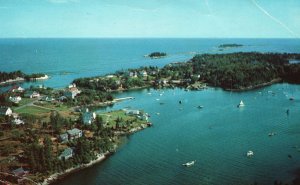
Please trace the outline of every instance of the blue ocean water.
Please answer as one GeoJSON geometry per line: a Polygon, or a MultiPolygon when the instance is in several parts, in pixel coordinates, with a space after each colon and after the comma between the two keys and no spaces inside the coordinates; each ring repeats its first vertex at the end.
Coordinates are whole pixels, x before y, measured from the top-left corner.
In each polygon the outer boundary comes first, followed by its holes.
{"type": "Polygon", "coordinates": [[[222,53],[240,51],[279,52],[300,52],[300,39],[0,39],[0,71],[7,71],[21,70],[27,73],[36,73],[41,72],[50,75],[52,79],[37,83],[56,88],[66,87],[74,78],[92,76],[110,73],[123,69],[152,65],[157,66],[163,66],[171,62],[180,62],[185,61],[193,57],[197,53],[222,53]],[[155,51],[166,52],[169,56],[165,58],[152,60],[143,56],[155,51]],[[222,51],[218,51],[218,46],[225,43],[234,43],[243,44],[243,47],[229,49],[222,51]]]}
{"type": "MultiPolygon", "coordinates": [[[[272,184],[274,180],[280,180],[288,182],[295,177],[294,171],[300,167],[300,86],[282,83],[251,91],[235,93],[224,91],[218,88],[212,88],[202,91],[186,91],[179,89],[166,89],[158,91],[151,89],[147,89],[116,94],[119,97],[132,96],[137,99],[121,102],[105,110],[120,109],[130,106],[135,109],[143,109],[151,115],[151,120],[154,126],[132,135],[125,139],[124,143],[115,154],[103,162],[92,167],[71,175],[57,183],[62,185],[105,184],[109,185],[118,184],[221,184],[251,184],[255,182],[262,184],[272,184]],[[197,160],[196,164],[188,169],[181,164],[192,160],[197,160]],[[247,150],[252,150],[255,155],[251,158],[245,157],[247,150]],[[246,106],[241,109],[235,107],[242,99],[246,106]],[[269,132],[277,132],[276,136],[268,137],[269,132]],[[295,96],[294,102],[289,100],[289,96],[295,96]],[[204,105],[203,109],[198,109],[197,105],[204,105]],[[290,109],[290,115],[286,114],[286,109],[290,109]],[[179,104],[180,99],[183,103],[179,104]]],[[[277,52],[300,52],[300,39],[0,39],[0,71],[13,71],[19,69],[27,73],[43,72],[51,76],[50,80],[33,83],[59,88],[63,87],[71,82],[74,78],[106,74],[117,70],[148,65],[162,66],[168,63],[186,61],[196,53],[220,53],[242,51],[277,52]],[[142,57],[154,51],[168,52],[169,56],[165,58],[154,60],[142,57]],[[229,49],[219,52],[217,46],[225,43],[232,43],[243,44],[243,47],[229,49]]]]}

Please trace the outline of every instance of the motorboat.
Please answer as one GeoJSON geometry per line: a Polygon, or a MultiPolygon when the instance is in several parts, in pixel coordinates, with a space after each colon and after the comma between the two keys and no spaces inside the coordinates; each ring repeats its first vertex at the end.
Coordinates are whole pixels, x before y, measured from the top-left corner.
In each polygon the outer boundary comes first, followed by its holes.
{"type": "Polygon", "coordinates": [[[250,150],[247,152],[247,157],[252,157],[254,154],[254,152],[250,150]]]}
{"type": "Polygon", "coordinates": [[[184,166],[189,167],[195,164],[196,160],[195,160],[182,164],[184,166]]]}

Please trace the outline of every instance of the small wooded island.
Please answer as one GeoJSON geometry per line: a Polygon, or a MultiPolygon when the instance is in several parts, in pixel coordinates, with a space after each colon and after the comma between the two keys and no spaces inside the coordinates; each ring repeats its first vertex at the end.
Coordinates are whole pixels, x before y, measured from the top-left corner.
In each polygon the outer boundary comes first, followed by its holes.
{"type": "MultiPolygon", "coordinates": [[[[170,88],[177,87],[196,90],[205,88],[206,84],[228,90],[247,90],[282,81],[293,83],[300,83],[300,63],[290,63],[291,60],[300,60],[300,54],[290,53],[261,53],[251,52],[249,53],[212,54],[197,55],[186,62],[172,63],[160,68],[151,66],[134,69],[121,70],[114,73],[102,76],[75,79],[66,89],[54,89],[42,87],[31,87],[27,89],[14,86],[8,92],[0,94],[0,123],[0,133],[1,169],[0,178],[15,184],[21,179],[23,183],[42,182],[46,179],[52,180],[65,173],[83,168],[101,160],[107,155],[115,150],[120,142],[120,135],[127,134],[152,126],[148,119],[149,115],[140,109],[126,109],[110,112],[96,113],[92,111],[91,106],[108,106],[121,99],[114,99],[113,92],[141,88],[170,88]]],[[[25,78],[23,73],[22,72],[0,73],[2,82],[19,77],[25,78]]],[[[38,74],[29,78],[38,78],[38,74]]],[[[130,100],[134,97],[126,97],[130,100]]]]}
{"type": "Polygon", "coordinates": [[[146,57],[150,57],[152,59],[156,59],[161,58],[167,56],[167,54],[163,52],[153,52],[147,55],[144,56],[146,57]]]}
{"type": "Polygon", "coordinates": [[[20,71],[6,72],[1,72],[0,70],[0,84],[3,84],[16,82],[27,81],[44,80],[49,78],[48,75],[41,73],[26,74],[19,70],[20,71]]]}
{"type": "Polygon", "coordinates": [[[241,47],[244,45],[240,44],[222,44],[217,47],[219,48],[223,48],[221,49],[230,48],[241,47]]]}

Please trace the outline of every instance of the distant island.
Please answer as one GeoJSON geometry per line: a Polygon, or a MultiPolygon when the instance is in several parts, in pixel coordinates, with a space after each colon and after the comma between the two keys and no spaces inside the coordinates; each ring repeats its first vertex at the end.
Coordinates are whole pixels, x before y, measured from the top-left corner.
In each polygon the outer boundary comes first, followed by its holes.
{"type": "Polygon", "coordinates": [[[244,45],[240,44],[222,44],[217,47],[223,49],[230,48],[241,47],[244,45]]]}
{"type": "Polygon", "coordinates": [[[16,82],[27,81],[44,80],[49,78],[48,75],[41,73],[26,74],[19,70],[18,71],[8,72],[1,72],[0,70],[0,84],[3,84],[16,82]]]}
{"type": "Polygon", "coordinates": [[[161,58],[166,56],[168,55],[164,52],[153,52],[147,55],[144,56],[146,57],[150,57],[152,59],[156,59],[161,58]]]}

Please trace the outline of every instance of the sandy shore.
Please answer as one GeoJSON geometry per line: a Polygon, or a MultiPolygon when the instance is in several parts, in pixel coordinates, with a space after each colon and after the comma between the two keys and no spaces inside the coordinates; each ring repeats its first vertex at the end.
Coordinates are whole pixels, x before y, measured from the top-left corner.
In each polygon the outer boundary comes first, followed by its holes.
{"type": "Polygon", "coordinates": [[[49,79],[49,76],[45,74],[46,75],[41,77],[35,78],[30,78],[30,80],[44,80],[49,79]]]}
{"type": "Polygon", "coordinates": [[[91,166],[104,160],[109,153],[110,152],[107,152],[103,154],[98,154],[97,158],[94,160],[93,160],[87,164],[82,164],[75,167],[70,168],[66,170],[63,172],[53,174],[47,178],[41,183],[38,184],[41,185],[48,185],[61,178],[69,174],[77,171],[91,166]]]}

